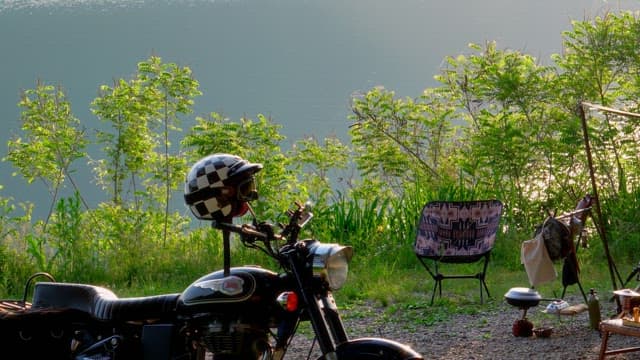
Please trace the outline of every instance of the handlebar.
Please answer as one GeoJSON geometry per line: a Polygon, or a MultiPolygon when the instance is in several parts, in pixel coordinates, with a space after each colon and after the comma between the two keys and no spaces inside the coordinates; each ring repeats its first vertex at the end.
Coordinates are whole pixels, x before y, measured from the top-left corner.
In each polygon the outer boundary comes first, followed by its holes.
{"type": "Polygon", "coordinates": [[[238,225],[229,223],[219,222],[214,221],[212,225],[216,228],[223,230],[225,230],[243,235],[253,236],[262,239],[268,239],[267,234],[261,232],[255,229],[252,225],[246,224],[238,225]]]}
{"type": "Polygon", "coordinates": [[[237,225],[232,223],[213,221],[212,227],[225,231],[233,232],[241,235],[243,242],[252,244],[257,240],[268,243],[272,240],[287,240],[288,243],[292,244],[297,242],[299,230],[314,216],[311,212],[306,211],[305,205],[295,202],[296,210],[286,211],[290,221],[285,225],[281,224],[282,230],[279,235],[274,233],[273,225],[265,222],[258,224],[249,224],[245,224],[237,225]]]}

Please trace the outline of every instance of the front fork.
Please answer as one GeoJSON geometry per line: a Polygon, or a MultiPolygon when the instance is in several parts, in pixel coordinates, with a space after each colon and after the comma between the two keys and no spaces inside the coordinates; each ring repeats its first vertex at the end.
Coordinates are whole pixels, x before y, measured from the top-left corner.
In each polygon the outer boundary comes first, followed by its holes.
{"type": "MultiPolygon", "coordinates": [[[[305,308],[300,310],[307,313],[315,334],[315,338],[318,343],[322,353],[326,356],[335,353],[336,346],[349,340],[332,294],[329,292],[319,299],[312,295],[308,295],[315,301],[307,304],[305,308]]],[[[296,330],[302,314],[299,312],[287,313],[287,318],[281,323],[278,329],[277,342],[273,354],[273,360],[281,360],[284,356],[288,343],[296,330]]]]}
{"type": "Polygon", "coordinates": [[[349,340],[341,318],[335,301],[331,292],[328,291],[319,298],[310,292],[306,296],[307,312],[322,354],[326,356],[330,354],[334,354],[338,345],[349,340]]]}
{"type": "Polygon", "coordinates": [[[318,303],[321,308],[321,311],[323,315],[323,320],[330,332],[333,340],[333,344],[340,344],[349,340],[349,339],[338,311],[337,305],[333,297],[332,293],[328,292],[326,296],[321,298],[318,303]]]}
{"type": "Polygon", "coordinates": [[[288,257],[289,267],[295,280],[296,287],[299,291],[298,295],[301,299],[300,303],[303,304],[301,310],[305,312],[311,324],[321,351],[324,356],[328,358],[334,357],[337,346],[349,340],[344,327],[342,320],[339,315],[337,306],[330,290],[326,288],[321,279],[314,277],[311,273],[311,269],[304,266],[306,262],[294,257],[288,257]]]}

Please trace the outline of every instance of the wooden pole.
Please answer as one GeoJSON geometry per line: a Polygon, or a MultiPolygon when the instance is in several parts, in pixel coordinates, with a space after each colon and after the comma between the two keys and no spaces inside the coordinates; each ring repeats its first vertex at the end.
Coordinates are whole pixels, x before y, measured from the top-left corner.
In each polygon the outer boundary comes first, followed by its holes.
{"type": "Polygon", "coordinates": [[[614,290],[618,289],[615,275],[617,271],[615,264],[610,254],[607,235],[603,220],[602,212],[599,199],[598,190],[595,174],[591,151],[587,124],[584,106],[586,106],[602,110],[609,111],[622,115],[632,114],[637,115],[632,113],[622,112],[617,110],[583,102],[579,108],[582,126],[584,141],[592,187],[593,194],[595,201],[593,205],[597,216],[596,227],[603,242],[606,258],[607,256],[608,263],[613,289],[614,290]]]}
{"type": "MultiPolygon", "coordinates": [[[[585,106],[599,110],[600,110],[612,113],[619,115],[631,117],[640,118],[640,114],[620,110],[612,108],[586,102],[582,102],[582,105],[585,106]]],[[[584,110],[582,110],[583,114],[583,118],[584,116],[584,110]]]]}

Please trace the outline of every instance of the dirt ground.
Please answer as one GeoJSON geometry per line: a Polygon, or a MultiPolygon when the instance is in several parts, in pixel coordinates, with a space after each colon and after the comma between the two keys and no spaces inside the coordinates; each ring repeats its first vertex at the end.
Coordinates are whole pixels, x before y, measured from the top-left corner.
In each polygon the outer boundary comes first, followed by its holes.
{"type": "MultiPolygon", "coordinates": [[[[391,317],[383,316],[384,309],[374,307],[350,309],[342,312],[351,338],[373,336],[387,338],[408,344],[423,355],[425,359],[560,359],[564,360],[583,359],[597,359],[602,341],[599,331],[590,329],[588,311],[572,316],[560,316],[543,313],[546,304],[542,302],[537,306],[528,310],[527,317],[536,326],[553,326],[554,330],[549,338],[524,337],[515,337],[512,332],[512,323],[522,317],[523,311],[495,298],[496,303],[490,310],[472,315],[457,315],[449,320],[431,325],[420,325],[420,321],[393,321],[391,317]],[[361,314],[358,316],[349,316],[349,312],[361,314]]],[[[311,342],[308,334],[297,334],[287,357],[291,359],[307,359],[311,342]]],[[[609,349],[613,349],[640,345],[640,339],[612,334],[609,339],[609,349]]],[[[616,303],[611,301],[601,301],[603,318],[608,318],[607,314],[616,314],[616,303]]],[[[640,359],[640,352],[607,356],[607,359],[640,359]]],[[[565,299],[571,304],[584,303],[582,297],[573,297],[569,296],[565,299]]],[[[314,359],[319,355],[316,350],[310,358],[314,359]]]]}

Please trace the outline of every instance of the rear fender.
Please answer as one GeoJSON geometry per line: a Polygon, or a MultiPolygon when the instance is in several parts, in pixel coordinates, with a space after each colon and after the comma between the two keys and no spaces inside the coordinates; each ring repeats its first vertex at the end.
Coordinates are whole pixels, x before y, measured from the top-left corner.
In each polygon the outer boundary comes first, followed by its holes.
{"type": "Polygon", "coordinates": [[[371,360],[377,359],[386,360],[423,360],[422,356],[410,347],[404,344],[391,340],[380,338],[359,338],[341,344],[337,347],[336,352],[338,359],[371,360]]]}

